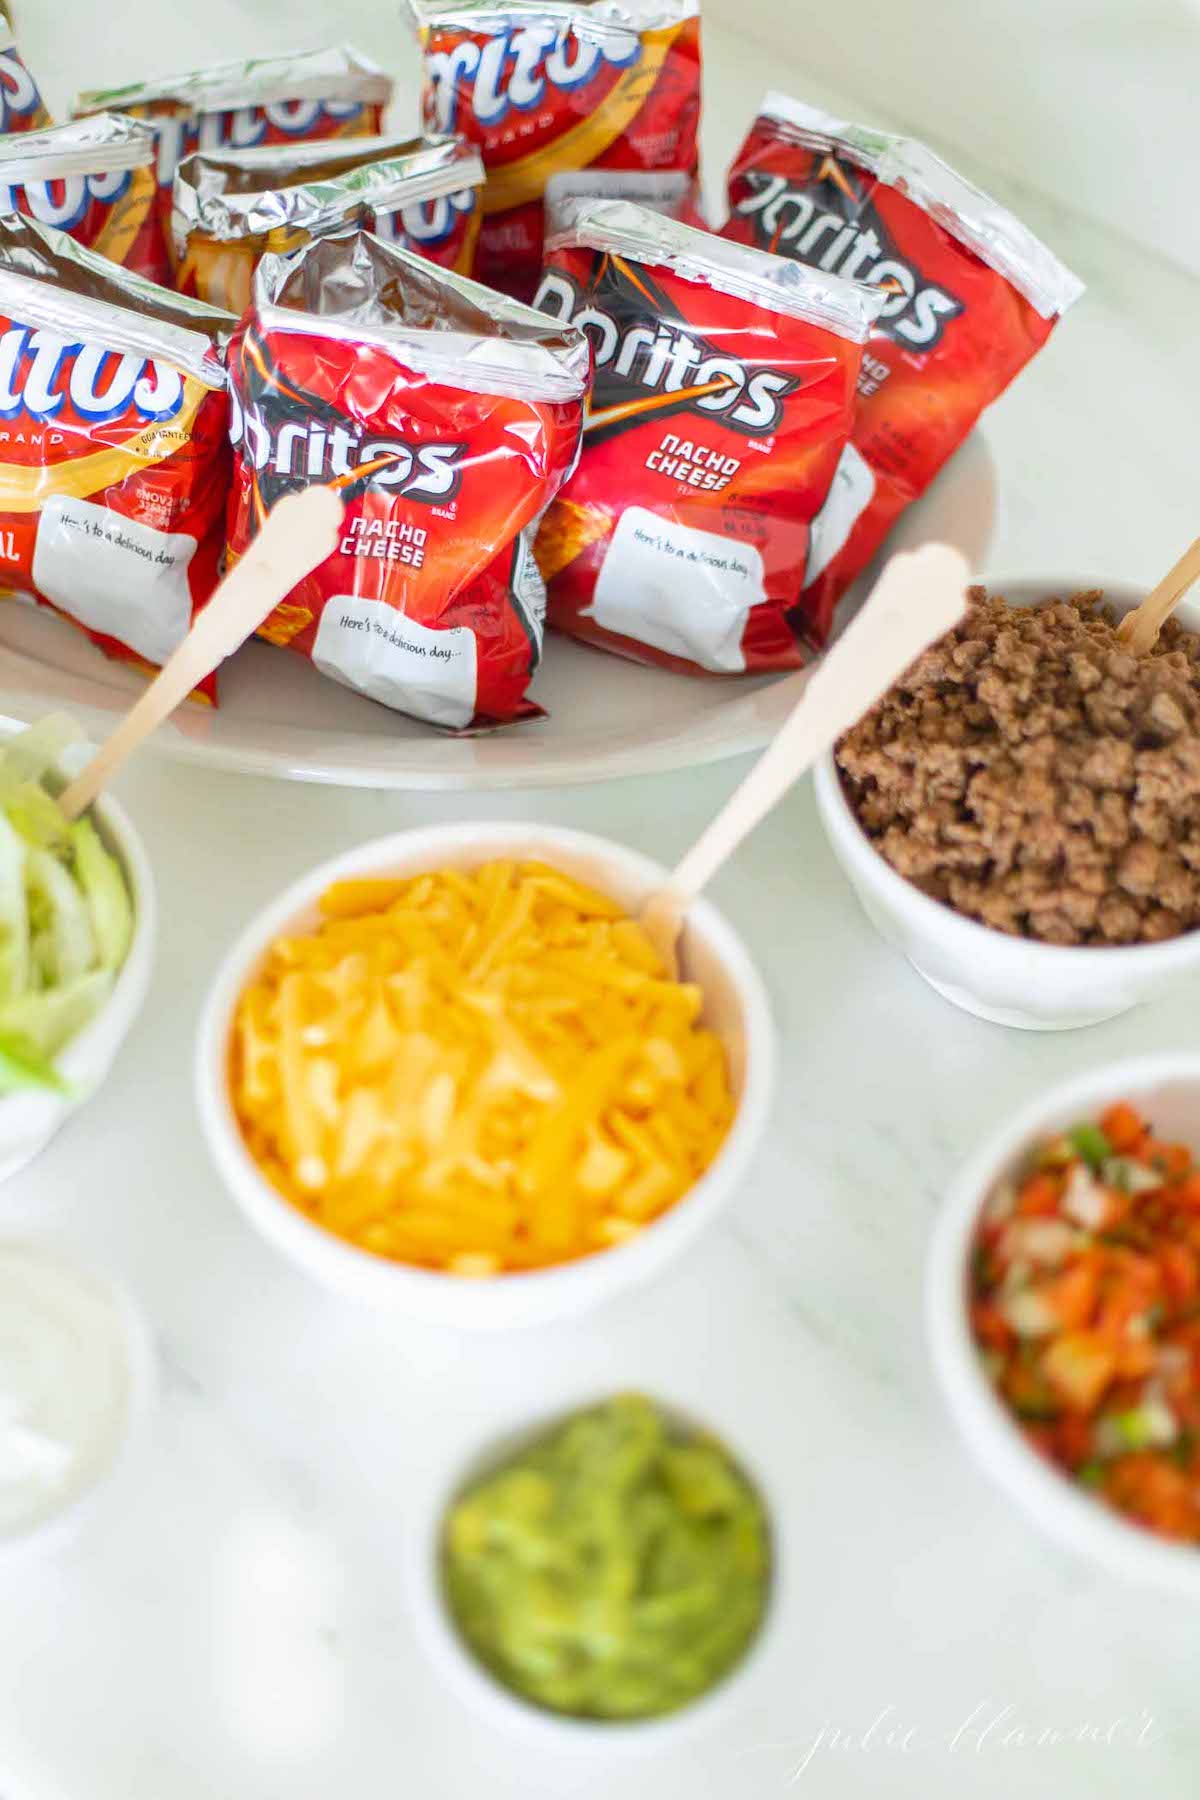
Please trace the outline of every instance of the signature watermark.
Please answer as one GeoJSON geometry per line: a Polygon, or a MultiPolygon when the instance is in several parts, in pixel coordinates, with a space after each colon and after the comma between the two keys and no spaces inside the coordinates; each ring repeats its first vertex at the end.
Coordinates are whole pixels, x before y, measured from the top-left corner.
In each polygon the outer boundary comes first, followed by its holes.
{"type": "Polygon", "coordinates": [[[1086,1750],[1137,1753],[1161,1741],[1163,1734],[1155,1717],[1146,1707],[1108,1716],[1054,1720],[1040,1719],[1014,1704],[985,1699],[940,1727],[912,1719],[894,1704],[884,1705],[865,1723],[851,1725],[826,1720],[792,1746],[791,1783],[797,1783],[828,1759],[844,1756],[950,1756],[962,1761],[1035,1752],[1086,1750]]]}

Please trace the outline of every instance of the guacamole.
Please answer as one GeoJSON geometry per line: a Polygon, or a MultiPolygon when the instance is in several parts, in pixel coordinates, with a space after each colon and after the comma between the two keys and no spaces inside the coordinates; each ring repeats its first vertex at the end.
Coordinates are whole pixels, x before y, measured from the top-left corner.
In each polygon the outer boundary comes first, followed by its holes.
{"type": "Polygon", "coordinates": [[[574,1415],[468,1488],[449,1510],[444,1533],[444,1587],[450,1610],[466,1645],[501,1682],[531,1702],[560,1713],[603,1720],[636,1720],[672,1711],[694,1700],[719,1681],[743,1655],[760,1626],[767,1599],[771,1555],[766,1517],[756,1492],[715,1437],[674,1427],[649,1399],[630,1393],[574,1415]]]}

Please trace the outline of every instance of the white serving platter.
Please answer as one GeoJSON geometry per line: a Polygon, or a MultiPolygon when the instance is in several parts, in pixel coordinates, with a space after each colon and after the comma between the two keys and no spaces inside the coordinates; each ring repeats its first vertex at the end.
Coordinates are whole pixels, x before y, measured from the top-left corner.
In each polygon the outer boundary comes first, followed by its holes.
{"type": "MultiPolygon", "coordinates": [[[[186,704],[151,741],[161,753],[219,769],[349,786],[407,790],[467,789],[488,790],[558,786],[697,766],[753,750],[771,738],[807,677],[805,670],[782,678],[698,679],[642,667],[552,634],[531,692],[548,717],[470,737],[457,737],[409,720],[324,678],[300,657],[252,642],[221,669],[219,708],[186,704]]],[[[104,736],[143,684],[133,671],[106,658],[78,630],[43,610],[10,601],[0,606],[0,711],[29,721],[54,708],[68,708],[92,736],[104,736]]],[[[889,542],[894,550],[941,537],[962,549],[974,567],[981,565],[997,511],[995,469],[984,435],[977,431],[918,504],[904,516],[889,542]]],[[[845,602],[845,617],[869,587],[869,573],[845,602]]]]}

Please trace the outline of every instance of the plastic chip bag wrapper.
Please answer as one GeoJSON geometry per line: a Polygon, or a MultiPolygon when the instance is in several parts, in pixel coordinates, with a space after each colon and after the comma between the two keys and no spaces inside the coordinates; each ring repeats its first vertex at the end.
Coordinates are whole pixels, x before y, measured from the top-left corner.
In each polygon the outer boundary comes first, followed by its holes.
{"type": "Polygon", "coordinates": [[[699,673],[734,675],[797,667],[803,661],[790,620],[805,568],[811,531],[850,433],[863,344],[883,298],[864,288],[698,231],[625,202],[582,202],[551,243],[538,306],[556,320],[584,328],[594,344],[595,376],[579,469],[545,517],[535,548],[548,589],[551,625],[638,661],[699,673]]]}
{"type": "Polygon", "coordinates": [[[259,635],[306,657],[331,679],[413,717],[451,729],[503,722],[536,713],[525,693],[541,653],[545,594],[530,548],[532,530],[577,460],[590,359],[583,335],[361,229],[322,236],[289,257],[266,256],[258,267],[253,301],[229,354],[235,454],[229,529],[230,556],[243,554],[276,499],[319,480],[335,487],[347,503],[340,548],[294,589],[265,623],[259,635]]]}
{"type": "Polygon", "coordinates": [[[461,132],[480,147],[487,173],[476,276],[524,301],[533,298],[540,277],[543,249],[543,203],[548,181],[556,174],[587,169],[696,173],[701,63],[699,0],[494,0],[406,0],[423,49],[426,129],[461,132]]]}
{"type": "Polygon", "coordinates": [[[155,136],[150,126],[120,114],[101,114],[39,131],[0,139],[0,213],[18,212],[66,232],[80,243],[151,281],[168,281],[170,269],[157,201],[155,136]]]}
{"type": "Polygon", "coordinates": [[[874,554],[904,508],[921,494],[993,401],[1045,343],[1060,316],[1083,293],[1082,285],[1020,222],[917,142],[841,121],[783,95],[771,94],[730,171],[730,216],[723,235],[871,285],[886,297],[863,359],[856,425],[814,540],[803,600],[810,630],[819,642],[829,634],[837,600],[874,554]]]}
{"type": "Polygon", "coordinates": [[[222,353],[235,320],[146,281],[32,219],[9,215],[0,220],[0,585],[65,614],[108,654],[142,665],[160,665],[180,643],[217,582],[229,464],[227,391],[222,353]]]}
{"type": "Polygon", "coordinates": [[[72,110],[77,116],[112,110],[150,121],[158,137],[158,198],[164,242],[171,243],[172,184],[182,157],[196,150],[233,149],[379,135],[392,81],[373,63],[349,46],[337,46],[307,53],[224,63],[200,70],[107,90],[89,90],[77,96],[72,110]]]}
{"type": "Polygon", "coordinates": [[[0,0],[0,134],[14,134],[40,130],[51,121],[37,84],[23,60],[17,47],[11,11],[5,0],[0,0]]]}
{"type": "Polygon", "coordinates": [[[287,254],[323,233],[355,222],[459,272],[470,273],[479,226],[478,197],[485,176],[477,150],[458,137],[402,139],[360,138],[344,145],[310,144],[196,152],[182,161],[175,178],[173,224],[179,288],[240,315],[250,303],[253,272],[264,253],[287,254]]]}

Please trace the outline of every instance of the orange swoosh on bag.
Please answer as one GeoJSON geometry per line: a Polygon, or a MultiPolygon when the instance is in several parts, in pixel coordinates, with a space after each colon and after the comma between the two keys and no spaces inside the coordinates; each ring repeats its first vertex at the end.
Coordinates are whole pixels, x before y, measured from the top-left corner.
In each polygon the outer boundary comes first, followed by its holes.
{"type": "Polygon", "coordinates": [[[0,506],[6,513],[40,512],[50,497],[59,494],[81,499],[123,481],[138,468],[165,461],[188,443],[196,413],[210,390],[193,378],[184,377],[184,395],[180,410],[169,422],[153,423],[121,445],[109,446],[88,455],[27,467],[0,463],[0,506]]]}
{"type": "Polygon", "coordinates": [[[656,84],[669,50],[684,27],[679,25],[642,34],[643,51],[638,63],[623,73],[599,106],[553,142],[509,164],[489,168],[483,196],[483,211],[490,215],[542,199],[548,178],[555,173],[590,167],[627,130],[656,84]]]}
{"type": "Polygon", "coordinates": [[[133,170],[129,189],[113,207],[91,247],[114,262],[123,265],[136,239],[157,201],[157,180],[153,165],[133,170]]]}

